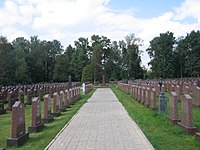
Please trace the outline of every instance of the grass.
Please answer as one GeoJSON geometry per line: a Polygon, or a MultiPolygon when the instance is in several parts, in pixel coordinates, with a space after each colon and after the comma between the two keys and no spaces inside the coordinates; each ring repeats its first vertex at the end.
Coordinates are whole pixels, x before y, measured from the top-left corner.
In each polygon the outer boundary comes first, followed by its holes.
{"type": "MultiPolygon", "coordinates": [[[[200,142],[194,138],[196,137],[194,136],[188,135],[181,129],[176,125],[170,122],[167,117],[167,114],[161,114],[157,112],[153,111],[149,108],[147,108],[143,105],[139,103],[129,95],[121,91],[115,87],[112,87],[112,89],[115,94],[119,100],[125,108],[131,117],[138,125],[152,144],[156,150],[161,150],[199,150],[200,148],[200,142]]],[[[196,108],[193,111],[194,124],[198,129],[200,132],[200,109],[196,108]]],[[[166,94],[167,98],[167,102],[169,98],[169,94],[166,94]]],[[[179,110],[180,108],[180,103],[179,105],[179,110]]],[[[169,108],[166,109],[169,110],[169,108]]]]}
{"type": "MultiPolygon", "coordinates": [[[[6,144],[7,138],[10,138],[11,134],[11,114],[10,112],[6,113],[8,114],[0,115],[0,147],[6,148],[6,150],[11,150],[15,149],[24,150],[40,150],[44,149],[57,134],[64,126],[65,124],[69,122],[69,121],[76,113],[85,102],[91,97],[95,90],[93,90],[88,93],[89,94],[83,95],[81,95],[81,99],[75,103],[70,106],[72,107],[67,108],[67,111],[63,112],[62,111],[62,115],[56,118],[55,116],[54,119],[51,123],[45,124],[45,126],[41,132],[35,133],[29,133],[29,140],[23,145],[17,148],[15,148],[7,147],[6,144]]],[[[25,111],[26,115],[26,129],[28,129],[28,127],[31,123],[31,106],[26,106],[25,111]]],[[[44,105],[42,101],[41,106],[42,116],[43,118],[43,111],[44,105]]]]}

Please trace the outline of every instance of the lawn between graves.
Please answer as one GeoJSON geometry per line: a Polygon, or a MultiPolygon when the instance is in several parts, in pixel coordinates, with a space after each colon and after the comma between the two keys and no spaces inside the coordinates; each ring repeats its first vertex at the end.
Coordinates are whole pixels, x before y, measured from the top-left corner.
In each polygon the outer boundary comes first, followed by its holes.
{"type": "MultiPolygon", "coordinates": [[[[7,147],[7,138],[11,138],[11,113],[9,112],[6,113],[8,114],[0,115],[0,148],[6,148],[6,150],[20,149],[21,150],[41,150],[45,148],[57,134],[64,126],[76,113],[85,102],[91,97],[95,90],[90,91],[87,95],[81,95],[81,98],[76,102],[69,107],[66,111],[61,113],[62,115],[58,117],[54,117],[53,121],[47,124],[45,124],[45,127],[40,132],[36,133],[29,133],[29,140],[23,145],[17,148],[11,147],[7,147]]],[[[31,125],[31,105],[27,105],[25,108],[26,129],[27,130],[29,125],[31,125]]],[[[44,102],[41,102],[41,112],[43,118],[44,102]]]]}
{"type": "MultiPolygon", "coordinates": [[[[152,144],[156,150],[199,150],[200,148],[200,142],[194,138],[196,137],[194,136],[188,135],[181,129],[177,125],[170,122],[167,117],[167,114],[159,113],[149,108],[147,108],[143,105],[139,103],[134,99],[132,98],[130,94],[127,95],[126,93],[121,91],[116,87],[112,87],[112,90],[125,108],[130,116],[138,125],[152,144]]],[[[193,111],[193,116],[194,126],[196,126],[198,131],[200,132],[200,108],[194,108],[193,111]]],[[[169,95],[170,94],[166,93],[167,101],[169,100],[169,95]]],[[[179,113],[181,108],[180,103],[179,105],[179,113]]],[[[167,109],[169,113],[169,104],[167,109]]]]}

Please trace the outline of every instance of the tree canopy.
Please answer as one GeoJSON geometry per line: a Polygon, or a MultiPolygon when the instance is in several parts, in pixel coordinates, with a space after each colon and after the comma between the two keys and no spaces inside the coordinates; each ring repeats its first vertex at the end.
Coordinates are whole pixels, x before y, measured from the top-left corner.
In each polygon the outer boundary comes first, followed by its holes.
{"type": "Polygon", "coordinates": [[[125,41],[112,41],[108,38],[104,36],[94,35],[91,36],[91,41],[88,40],[88,38],[81,37],[74,41],[74,46],[70,45],[64,49],[60,41],[56,40],[51,41],[41,40],[37,36],[33,36],[28,40],[23,37],[19,37],[11,42],[7,41],[6,37],[0,37],[0,85],[23,84],[35,83],[44,82],[60,82],[67,81],[70,74],[73,81],[100,81],[103,74],[106,76],[107,80],[114,80],[138,78],[142,77],[142,73],[139,45],[135,42],[139,41],[139,38],[135,38],[135,34],[131,34],[125,37],[125,41]]]}

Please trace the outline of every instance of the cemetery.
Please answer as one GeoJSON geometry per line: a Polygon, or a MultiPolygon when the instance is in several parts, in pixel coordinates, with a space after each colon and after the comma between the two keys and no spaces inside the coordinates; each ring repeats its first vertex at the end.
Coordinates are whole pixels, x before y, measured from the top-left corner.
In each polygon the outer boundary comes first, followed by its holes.
{"type": "Polygon", "coordinates": [[[0,36],[0,150],[10,150],[17,149],[21,150],[90,149],[101,149],[116,150],[133,149],[144,150],[142,149],[171,150],[177,149],[186,150],[200,150],[200,52],[200,31],[193,30],[185,36],[175,37],[173,32],[168,31],[159,34],[150,41],[148,47],[145,51],[149,56],[148,66],[142,66],[142,62],[141,58],[144,51],[140,49],[143,43],[142,38],[136,37],[134,33],[127,34],[123,40],[113,41],[107,37],[102,35],[93,35],[89,38],[81,37],[74,41],[74,45],[63,46],[60,41],[55,39],[51,41],[43,40],[39,39],[38,36],[31,36],[29,40],[22,37],[18,37],[11,42],[6,37],[0,36]]]}
{"type": "MultiPolygon", "coordinates": [[[[27,147],[22,146],[33,137],[32,142],[35,140],[33,134],[37,132],[48,132],[53,126],[52,131],[56,133],[60,130],[62,126],[57,125],[61,123],[64,124],[67,120],[60,120],[61,117],[69,120],[73,115],[81,106],[86,101],[88,96],[84,95],[80,96],[80,88],[79,83],[72,83],[72,88],[70,89],[67,87],[69,83],[62,83],[60,84],[48,84],[28,85],[17,87],[14,86],[4,87],[1,88],[1,95],[0,99],[2,104],[1,107],[1,114],[0,118],[1,122],[1,127],[0,132],[6,134],[1,134],[0,142],[2,147],[8,147],[5,149],[9,149],[13,147],[22,147],[27,150],[27,147]],[[57,132],[55,126],[59,126],[57,127],[57,132]],[[54,93],[53,95],[48,93],[54,93]],[[80,97],[82,99],[79,101],[80,97]]],[[[85,85],[86,89],[85,94],[89,93],[92,89],[90,84],[85,85]]]]}

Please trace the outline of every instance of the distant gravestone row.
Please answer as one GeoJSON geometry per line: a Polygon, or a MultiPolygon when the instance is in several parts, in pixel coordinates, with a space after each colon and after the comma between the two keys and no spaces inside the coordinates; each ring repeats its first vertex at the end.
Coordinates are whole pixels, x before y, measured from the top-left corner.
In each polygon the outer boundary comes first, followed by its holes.
{"type": "Polygon", "coordinates": [[[164,94],[164,92],[169,92],[170,94],[169,105],[169,116],[168,116],[171,121],[175,123],[178,123],[179,127],[183,128],[187,134],[195,134],[196,138],[200,140],[200,133],[195,132],[197,131],[196,127],[194,127],[192,119],[192,108],[195,107],[200,107],[200,87],[197,86],[197,80],[192,80],[194,81],[187,82],[183,80],[168,80],[164,82],[160,88],[159,81],[154,80],[150,80],[152,81],[144,82],[145,81],[134,82],[132,81],[127,84],[119,82],[118,84],[118,88],[123,91],[127,93],[130,93],[132,97],[136,99],[139,102],[143,104],[147,107],[149,107],[160,112],[166,112],[167,105],[166,100],[164,94]],[[181,102],[181,117],[179,120],[178,113],[178,102],[181,102]],[[156,103],[156,97],[159,96],[159,102],[157,107],[156,103]],[[181,94],[183,94],[182,98],[181,94]]]}
{"type": "MultiPolygon", "coordinates": [[[[55,83],[51,84],[40,84],[30,85],[18,86],[14,86],[0,87],[0,114],[2,114],[6,113],[6,109],[8,111],[12,111],[12,107],[16,101],[20,101],[26,105],[30,105],[32,104],[32,100],[34,97],[38,97],[42,102],[43,100],[43,95],[49,93],[51,98],[52,96],[53,98],[53,93],[56,92],[64,91],[65,89],[69,89],[67,83],[55,83]],[[5,103],[9,103],[8,104],[7,108],[3,108],[5,103]],[[25,95],[27,96],[27,97],[25,102],[25,95]]],[[[74,83],[76,82],[70,84],[72,84],[72,87],[75,87],[79,85],[79,83],[74,83]]]]}
{"type": "MultiPolygon", "coordinates": [[[[7,138],[7,146],[15,146],[17,147],[21,145],[27,140],[29,139],[29,133],[34,132],[32,133],[38,132],[44,127],[44,123],[49,123],[52,119],[53,121],[53,117],[57,117],[62,114],[60,113],[64,111],[65,111],[67,107],[68,107],[73,103],[80,98],[80,87],[76,87],[71,89],[66,89],[63,91],[55,91],[53,94],[53,113],[51,110],[51,98],[50,94],[45,94],[44,97],[44,110],[43,119],[41,116],[41,99],[43,99],[43,95],[35,97],[31,100],[32,108],[32,122],[30,126],[28,128],[28,133],[25,129],[25,105],[22,101],[16,100],[14,104],[12,106],[10,110],[12,110],[12,127],[11,138],[7,138]]],[[[28,95],[28,91],[27,89],[27,93],[28,95]]]]}

